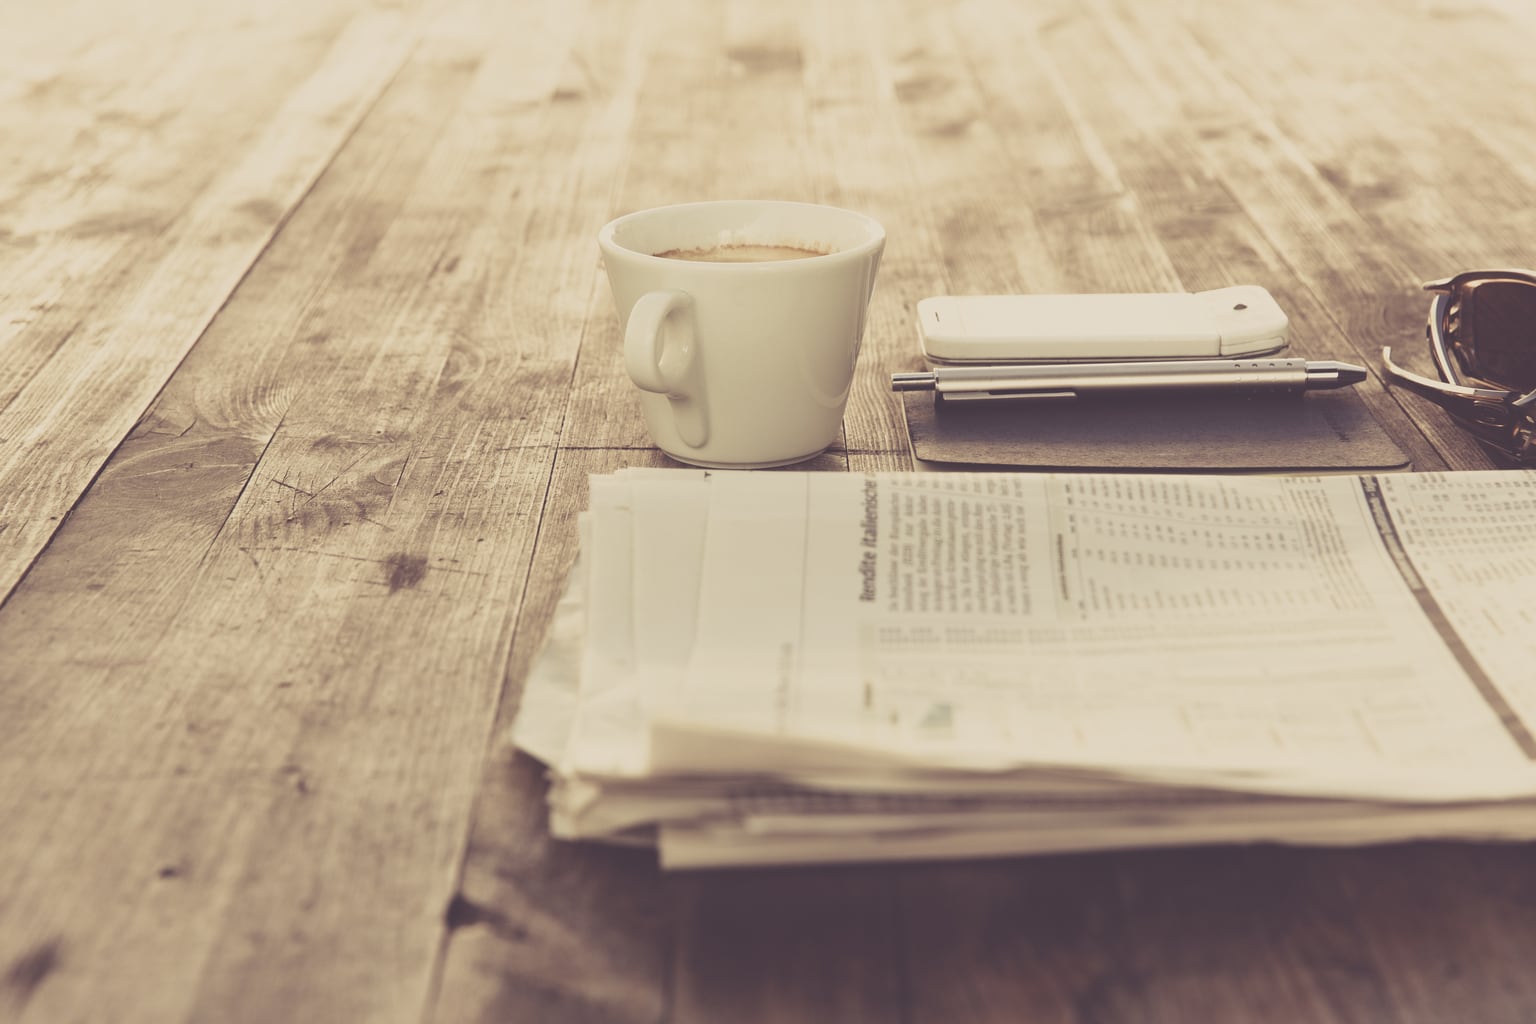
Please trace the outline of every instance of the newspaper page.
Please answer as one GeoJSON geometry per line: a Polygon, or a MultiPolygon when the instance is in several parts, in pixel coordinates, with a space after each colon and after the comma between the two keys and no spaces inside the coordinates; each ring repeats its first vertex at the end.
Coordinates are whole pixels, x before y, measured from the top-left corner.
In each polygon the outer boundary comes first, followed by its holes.
{"type": "Polygon", "coordinates": [[[1389,537],[1402,547],[1406,577],[1420,595],[1429,616],[1490,701],[1505,717],[1511,730],[1529,756],[1536,757],[1536,746],[1523,723],[1536,721],[1536,528],[1536,472],[1507,471],[1499,472],[1423,473],[1381,477],[1378,482],[1388,514],[1389,537]]]}
{"type": "Polygon", "coordinates": [[[688,665],[648,699],[655,770],[772,769],[791,751],[832,751],[980,770],[1047,764],[1224,777],[1320,794],[1412,799],[1490,798],[1536,791],[1535,748],[1521,714],[1533,705],[1528,614],[1536,570],[1516,524],[1536,518],[1536,494],[1528,473],[1383,477],[1251,477],[1042,474],[711,474],[698,589],[696,629],[688,665]],[[1455,552],[1434,531],[1455,530],[1469,516],[1497,516],[1455,552]],[[1522,562],[1475,548],[1519,539],[1522,562]]]}

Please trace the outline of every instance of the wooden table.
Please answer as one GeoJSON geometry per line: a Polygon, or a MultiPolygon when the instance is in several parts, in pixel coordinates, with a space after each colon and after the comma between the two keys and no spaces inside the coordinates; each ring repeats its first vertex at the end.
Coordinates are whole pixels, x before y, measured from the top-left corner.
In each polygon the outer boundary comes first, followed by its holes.
{"type": "MultiPolygon", "coordinates": [[[[1536,1020],[1536,853],[1524,846],[1413,844],[1362,850],[1209,848],[925,865],[661,875],[645,852],[561,845],[546,838],[541,770],[504,738],[573,551],[587,473],[667,462],[647,444],[594,239],[610,216],[651,205],[724,196],[782,197],[845,205],[877,216],[890,234],[842,444],[811,465],[836,472],[911,465],[890,372],[915,364],[914,302],[940,292],[1195,290],[1243,282],[1266,284],[1290,313],[1296,350],[1375,366],[1386,342],[1424,371],[1422,280],[1471,267],[1536,264],[1536,17],[1523,0],[742,0],[274,0],[261,4],[66,0],[0,7],[0,1019],[35,1021],[634,1021],[1427,1022],[1536,1020]]],[[[1370,380],[1359,393],[1418,469],[1491,465],[1438,411],[1370,380]]]]}

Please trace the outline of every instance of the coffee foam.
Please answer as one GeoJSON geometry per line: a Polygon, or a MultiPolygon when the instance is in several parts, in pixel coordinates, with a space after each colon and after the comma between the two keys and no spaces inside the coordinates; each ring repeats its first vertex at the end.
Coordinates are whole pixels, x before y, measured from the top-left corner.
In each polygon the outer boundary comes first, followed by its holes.
{"type": "Polygon", "coordinates": [[[792,249],[824,255],[838,251],[834,245],[819,241],[808,241],[800,237],[762,234],[746,230],[720,232],[714,241],[697,246],[679,247],[693,249],[726,249],[759,247],[792,249]]]}
{"type": "Polygon", "coordinates": [[[668,250],[653,254],[665,258],[690,261],[726,263],[749,263],[791,261],[828,255],[820,251],[799,247],[748,242],[744,243],[710,246],[702,248],[668,250]]]}
{"type": "Polygon", "coordinates": [[[717,232],[713,241],[700,244],[674,247],[681,249],[705,249],[713,247],[727,248],[741,246],[776,246],[803,250],[827,255],[838,251],[839,246],[825,239],[814,239],[788,233],[782,225],[771,219],[759,218],[740,227],[722,229],[717,232]]]}

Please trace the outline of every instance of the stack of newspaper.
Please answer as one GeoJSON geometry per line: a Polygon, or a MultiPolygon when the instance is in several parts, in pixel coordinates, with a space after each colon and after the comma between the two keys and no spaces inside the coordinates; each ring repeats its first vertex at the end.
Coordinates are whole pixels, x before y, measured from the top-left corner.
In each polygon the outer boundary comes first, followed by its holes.
{"type": "Polygon", "coordinates": [[[513,741],[550,766],[550,828],[559,838],[654,843],[666,867],[979,856],[1212,842],[1370,843],[1417,837],[1536,838],[1536,472],[1304,477],[920,473],[875,475],[631,470],[591,479],[590,509],[581,518],[581,555],[523,699],[513,741]]]}

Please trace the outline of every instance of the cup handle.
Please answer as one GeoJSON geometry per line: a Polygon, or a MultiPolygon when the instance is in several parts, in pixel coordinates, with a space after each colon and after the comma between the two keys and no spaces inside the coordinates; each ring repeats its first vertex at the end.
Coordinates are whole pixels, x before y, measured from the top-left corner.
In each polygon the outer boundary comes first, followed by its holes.
{"type": "Polygon", "coordinates": [[[681,290],[647,292],[636,302],[629,315],[624,342],[626,368],[631,379],[641,390],[664,395],[668,398],[680,439],[692,448],[704,445],[709,435],[704,403],[702,361],[696,342],[691,296],[681,290]]]}

